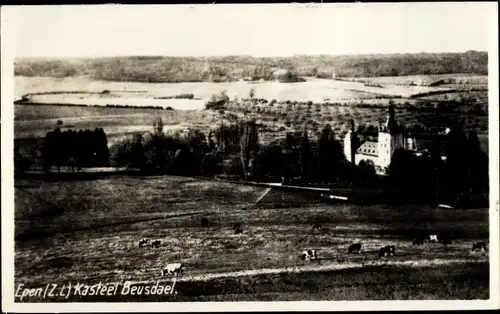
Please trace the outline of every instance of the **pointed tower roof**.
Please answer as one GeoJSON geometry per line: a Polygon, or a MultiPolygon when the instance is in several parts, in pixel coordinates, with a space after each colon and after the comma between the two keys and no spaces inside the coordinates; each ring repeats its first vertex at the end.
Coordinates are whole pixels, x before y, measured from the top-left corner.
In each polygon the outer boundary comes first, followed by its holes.
{"type": "Polygon", "coordinates": [[[387,114],[387,119],[384,125],[384,131],[388,133],[393,134],[399,133],[400,129],[398,124],[395,118],[395,109],[393,104],[391,104],[388,109],[387,114]]]}

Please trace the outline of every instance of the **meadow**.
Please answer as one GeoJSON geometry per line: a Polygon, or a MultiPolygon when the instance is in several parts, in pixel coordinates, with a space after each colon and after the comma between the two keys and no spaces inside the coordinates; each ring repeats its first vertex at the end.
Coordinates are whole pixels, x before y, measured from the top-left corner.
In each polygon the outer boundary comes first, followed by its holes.
{"type": "MultiPolygon", "coordinates": [[[[154,177],[134,177],[110,176],[99,180],[59,181],[15,180],[15,281],[31,287],[42,286],[47,282],[61,283],[74,282],[154,282],[167,279],[161,276],[161,268],[172,262],[186,263],[186,273],[178,280],[176,301],[267,300],[335,300],[400,299],[488,299],[488,253],[473,253],[470,249],[473,241],[488,240],[488,209],[440,209],[418,206],[360,205],[325,203],[315,195],[272,190],[258,204],[254,204],[266,188],[170,176],[154,177]],[[426,243],[422,246],[412,246],[412,239],[420,232],[428,232],[453,238],[452,246],[446,247],[439,243],[426,243]],[[317,249],[319,262],[308,262],[298,259],[303,249],[317,249]],[[396,257],[378,258],[377,253],[380,246],[396,245],[396,257]],[[159,248],[138,247],[138,241],[144,237],[162,240],[159,248]],[[348,255],[346,247],[355,242],[363,242],[362,253],[348,255]],[[235,236],[232,227],[235,222],[241,222],[244,232],[235,236]],[[323,224],[321,230],[312,232],[311,227],[317,223],[323,224]],[[202,216],[211,221],[209,226],[201,227],[202,216]]],[[[72,301],[121,301],[123,297],[74,297],[72,301]]],[[[170,297],[129,298],[125,301],[165,301],[170,297]]]]}
{"type": "Polygon", "coordinates": [[[151,132],[154,119],[160,116],[163,120],[165,133],[172,133],[176,132],[183,133],[189,128],[197,128],[205,132],[209,130],[218,120],[217,114],[210,111],[184,110],[164,110],[139,108],[84,107],[69,105],[55,105],[32,104],[28,105],[14,105],[14,130],[15,138],[19,140],[27,140],[37,137],[44,137],[46,133],[55,129],[58,120],[64,122],[60,129],[92,129],[102,127],[106,132],[109,144],[125,136],[135,133],[151,132]]]}

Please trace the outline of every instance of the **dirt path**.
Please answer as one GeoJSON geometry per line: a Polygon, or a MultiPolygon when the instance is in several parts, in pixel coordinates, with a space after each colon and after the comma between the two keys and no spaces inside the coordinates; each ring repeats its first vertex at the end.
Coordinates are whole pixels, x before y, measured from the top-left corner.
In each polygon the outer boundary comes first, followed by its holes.
{"type": "MultiPolygon", "coordinates": [[[[473,263],[483,263],[488,262],[488,258],[486,257],[479,260],[465,259],[453,259],[447,260],[435,259],[431,259],[404,261],[376,260],[362,263],[350,263],[338,264],[318,265],[311,261],[311,265],[298,267],[272,268],[257,269],[229,272],[209,273],[193,275],[181,275],[181,277],[176,280],[179,282],[187,282],[206,281],[215,279],[240,277],[273,274],[297,273],[310,272],[319,272],[343,270],[375,266],[382,266],[386,265],[400,267],[419,267],[440,266],[456,264],[473,263]]],[[[126,281],[130,284],[142,284],[151,283],[151,281],[126,281]]],[[[171,282],[172,278],[159,280],[161,282],[171,282]]]]}

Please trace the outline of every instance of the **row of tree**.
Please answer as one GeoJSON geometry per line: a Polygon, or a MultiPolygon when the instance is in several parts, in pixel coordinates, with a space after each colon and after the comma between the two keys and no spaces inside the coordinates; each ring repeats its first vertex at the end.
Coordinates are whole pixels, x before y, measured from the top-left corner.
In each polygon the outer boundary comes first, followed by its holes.
{"type": "Polygon", "coordinates": [[[114,81],[167,82],[222,81],[235,80],[247,77],[254,79],[273,79],[274,72],[278,69],[285,69],[298,76],[314,76],[331,78],[334,73],[338,76],[351,77],[421,75],[462,73],[488,74],[488,53],[471,51],[464,53],[435,53],[353,56],[298,56],[278,58],[259,58],[247,56],[235,56],[202,58],[182,57],[121,57],[84,59],[68,61],[60,60],[16,60],[14,75],[63,77],[68,76],[88,75],[95,79],[114,81]]]}
{"type": "Polygon", "coordinates": [[[54,131],[48,132],[41,143],[40,154],[41,166],[45,172],[50,171],[51,167],[56,167],[59,172],[62,166],[70,166],[73,171],[85,167],[104,167],[109,166],[109,152],[107,138],[106,134],[102,128],[97,128],[93,130],[88,129],[76,131],[71,130],[61,131],[58,126],[54,131]]]}
{"type": "MultiPolygon", "coordinates": [[[[370,161],[362,161],[357,166],[347,162],[341,144],[336,138],[330,125],[326,125],[317,139],[310,140],[308,130],[287,134],[284,139],[265,145],[259,143],[258,127],[254,120],[236,122],[229,125],[222,124],[206,135],[199,130],[191,129],[184,135],[177,134],[171,135],[163,133],[163,120],[159,118],[153,122],[153,130],[144,135],[138,134],[125,138],[108,147],[107,138],[103,129],[73,131],[69,130],[63,132],[58,128],[46,134],[39,149],[41,164],[44,170],[48,171],[53,167],[71,166],[73,170],[85,167],[124,167],[152,173],[213,176],[219,174],[239,175],[242,179],[282,181],[286,183],[295,180],[303,184],[335,184],[368,188],[399,190],[405,198],[430,202],[443,195],[479,195],[488,191],[488,159],[485,153],[481,150],[477,134],[473,131],[467,136],[459,125],[453,126],[444,141],[434,141],[431,151],[420,156],[403,149],[395,151],[388,172],[389,176],[382,180],[376,175],[375,166],[370,161]],[[445,163],[441,158],[443,150],[447,158],[445,163]]],[[[16,169],[26,168],[26,158],[16,151],[16,169]]]]}

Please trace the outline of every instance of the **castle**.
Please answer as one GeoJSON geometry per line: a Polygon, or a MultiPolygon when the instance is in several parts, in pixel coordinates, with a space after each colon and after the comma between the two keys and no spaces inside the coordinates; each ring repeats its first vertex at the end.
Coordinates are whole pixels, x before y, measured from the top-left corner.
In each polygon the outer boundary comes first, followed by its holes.
{"type": "Polygon", "coordinates": [[[393,153],[400,148],[414,150],[414,138],[409,138],[405,140],[402,129],[395,119],[395,113],[394,106],[390,105],[388,110],[385,123],[379,126],[378,141],[365,141],[358,147],[357,140],[357,136],[353,120],[351,120],[351,125],[349,130],[344,139],[344,153],[348,161],[357,165],[363,160],[374,165],[377,174],[381,175],[385,175],[390,164],[393,153]]]}

